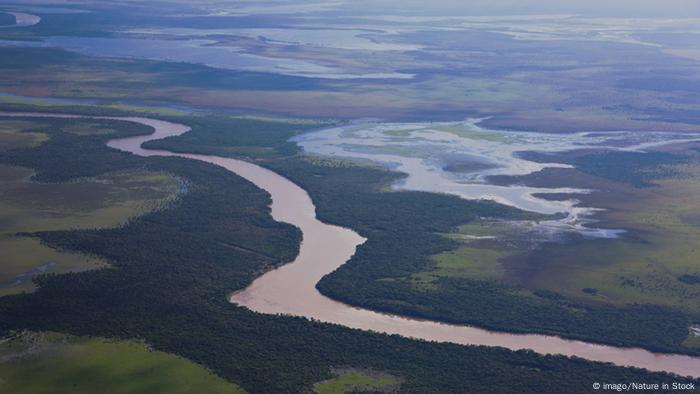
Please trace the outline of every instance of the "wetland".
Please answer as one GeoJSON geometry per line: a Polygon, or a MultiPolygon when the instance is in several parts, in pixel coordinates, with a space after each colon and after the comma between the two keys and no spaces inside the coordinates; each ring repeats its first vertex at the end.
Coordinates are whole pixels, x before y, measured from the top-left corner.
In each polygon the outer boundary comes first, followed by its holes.
{"type": "MultiPolygon", "coordinates": [[[[277,174],[258,166],[235,159],[203,155],[144,149],[141,144],[154,140],[179,136],[192,129],[184,125],[146,118],[87,117],[91,120],[128,121],[154,128],[152,135],[130,137],[108,141],[107,146],[142,156],[175,156],[212,163],[242,176],[270,194],[272,198],[271,213],[275,220],[294,225],[300,229],[304,238],[297,258],[291,263],[268,273],[257,279],[246,289],[233,295],[231,301],[262,313],[295,315],[366,330],[434,341],[443,341],[461,344],[477,344],[506,347],[516,350],[529,349],[545,354],[563,354],[610,362],[691,376],[698,368],[700,361],[688,356],[657,355],[638,349],[624,349],[564,340],[554,337],[499,334],[478,329],[403,318],[359,309],[325,298],[315,288],[316,282],[328,273],[344,264],[355,252],[355,248],[365,241],[357,234],[347,229],[327,225],[317,220],[313,203],[305,191],[277,174]]],[[[79,115],[24,113],[4,113],[4,116],[70,119],[84,117],[79,115]]]]}
{"type": "MultiPolygon", "coordinates": [[[[699,347],[697,240],[698,127],[695,23],[687,14],[635,19],[628,15],[479,15],[481,11],[433,13],[407,3],[405,12],[357,3],[307,4],[203,2],[163,4],[83,1],[78,4],[0,5],[0,109],[46,114],[0,119],[0,245],[4,253],[0,270],[0,336],[46,335],[91,346],[112,340],[118,347],[95,347],[118,356],[120,346],[137,346],[211,370],[210,386],[259,392],[383,390],[388,392],[543,391],[587,392],[592,381],[683,381],[670,375],[547,354],[566,354],[693,375],[699,347]],[[405,337],[438,340],[429,343],[405,337]]],[[[51,359],[43,352],[37,360],[0,363],[0,375],[25,371],[51,359]]],[[[86,366],[78,357],[59,360],[66,368],[86,366]]],[[[81,384],[78,374],[67,368],[68,382],[81,384]]],[[[50,379],[36,379],[37,389],[50,379]]]]}

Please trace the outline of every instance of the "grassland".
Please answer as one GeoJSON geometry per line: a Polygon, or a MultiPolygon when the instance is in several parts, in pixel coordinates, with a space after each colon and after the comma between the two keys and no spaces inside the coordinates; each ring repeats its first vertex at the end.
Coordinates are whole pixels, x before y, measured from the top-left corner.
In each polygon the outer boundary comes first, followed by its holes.
{"type": "MultiPolygon", "coordinates": [[[[0,165],[0,248],[3,252],[0,262],[0,295],[15,294],[33,290],[32,276],[46,272],[61,273],[106,267],[107,263],[103,260],[92,256],[76,253],[62,252],[44,245],[36,239],[21,234],[58,230],[104,228],[123,225],[135,217],[167,204],[179,193],[180,183],[178,179],[166,173],[135,169],[105,173],[98,176],[78,178],[67,182],[49,183],[32,181],[33,170],[25,167],[6,165],[0,165]]],[[[0,152],[34,148],[49,140],[49,134],[35,131],[50,128],[45,123],[25,120],[2,120],[0,124],[0,152]]],[[[115,131],[106,124],[87,122],[65,123],[57,132],[81,136],[102,136],[111,134],[115,131]]]]}
{"type": "Polygon", "coordinates": [[[509,222],[480,219],[468,224],[458,226],[453,232],[443,234],[443,236],[456,242],[456,248],[432,256],[430,269],[413,274],[410,278],[417,287],[423,289],[435,289],[435,282],[443,278],[458,278],[472,280],[492,280],[501,281],[506,273],[503,260],[530,246],[532,240],[524,229],[516,227],[509,222]]]}
{"type": "Polygon", "coordinates": [[[135,170],[109,173],[94,177],[84,178],[64,183],[46,183],[34,182],[23,178],[4,181],[0,186],[2,193],[0,200],[0,211],[3,223],[12,223],[11,228],[5,227],[4,233],[48,231],[62,229],[101,228],[119,226],[138,215],[168,203],[178,192],[180,186],[177,179],[167,174],[135,170]]]}
{"type": "Polygon", "coordinates": [[[68,183],[35,183],[28,178],[33,172],[26,168],[0,165],[0,221],[3,225],[0,235],[0,243],[3,253],[0,263],[0,295],[15,294],[35,289],[31,279],[34,275],[46,272],[64,273],[104,267],[108,264],[101,259],[82,254],[61,252],[44,245],[37,239],[19,235],[25,233],[74,229],[106,228],[123,225],[135,217],[162,206],[172,200],[178,193],[180,185],[177,179],[168,174],[138,170],[110,173],[96,177],[79,179],[68,183]]]}
{"type": "MultiPolygon", "coordinates": [[[[525,261],[531,263],[538,259],[539,275],[527,275],[522,283],[532,288],[546,289],[570,296],[596,301],[620,304],[645,303],[664,305],[680,309],[700,317],[700,285],[691,279],[700,275],[700,224],[697,213],[700,209],[700,201],[696,198],[700,190],[700,165],[674,165],[673,176],[655,181],[656,187],[641,188],[625,187],[623,192],[594,196],[597,205],[607,209],[601,216],[608,226],[627,229],[629,233],[620,239],[588,241],[562,245],[550,245],[525,261]]],[[[513,268],[512,274],[517,275],[518,271],[513,268]]]]}
{"type": "Polygon", "coordinates": [[[8,120],[4,121],[0,121],[0,152],[14,149],[35,147],[49,139],[48,135],[40,132],[32,132],[29,130],[34,130],[40,128],[40,124],[30,122],[8,120]]]}
{"type": "MultiPolygon", "coordinates": [[[[576,296],[526,284],[526,280],[554,272],[542,263],[542,253],[562,245],[526,223],[533,218],[514,215],[502,207],[476,214],[483,206],[461,200],[449,202],[434,194],[395,193],[363,194],[385,184],[386,178],[367,169],[338,167],[308,168],[287,161],[273,164],[275,169],[304,187],[313,196],[320,217],[329,222],[353,227],[369,238],[352,260],[321,280],[317,286],[322,293],[341,301],[382,311],[461,324],[473,324],[497,330],[545,333],[598,342],[630,346],[641,346],[658,351],[673,352],[696,351],[683,345],[694,317],[687,311],[659,303],[644,302],[614,303],[593,302],[592,288],[578,287],[576,296]],[[510,220],[520,220],[523,226],[512,226],[510,220]],[[458,226],[471,218],[469,225],[458,226]]],[[[550,266],[567,266],[566,254],[552,260],[550,266]]],[[[637,190],[631,183],[618,186],[620,190],[637,190]]],[[[590,242],[573,236],[576,246],[590,242]]]]}
{"type": "MultiPolygon", "coordinates": [[[[114,135],[78,135],[66,132],[52,132],[50,140],[35,148],[0,155],[8,163],[36,169],[36,179],[70,182],[137,170],[173,174],[186,181],[187,193],[168,209],[152,211],[117,228],[42,232],[36,235],[53,247],[105,257],[113,268],[37,278],[40,291],[0,298],[0,329],[4,334],[13,330],[51,331],[120,339],[141,338],[158,350],[174,353],[211,368],[218,375],[256,393],[310,392],[316,383],[333,378],[332,367],[340,365],[358,370],[382,371],[402,379],[401,389],[407,392],[440,392],[497,391],[540,392],[549,385],[568,392],[583,392],[594,378],[612,381],[667,379],[664,375],[564,358],[486,348],[427,343],[353,330],[292,317],[260,315],[228,304],[226,295],[251,283],[260,273],[291,260],[299,250],[300,234],[293,227],[273,221],[269,214],[269,196],[246,181],[218,167],[183,159],[127,156],[106,148],[103,142],[114,135]],[[232,250],[230,243],[243,246],[232,250]]],[[[325,166],[314,165],[304,158],[283,158],[274,168],[308,188],[318,205],[320,218],[358,226],[370,238],[358,271],[366,284],[373,274],[414,272],[424,257],[453,243],[441,234],[468,217],[494,216],[518,217],[518,213],[492,203],[469,203],[453,197],[422,193],[381,193],[377,190],[397,177],[387,172],[324,161],[325,166]],[[399,261],[381,257],[401,254],[399,261]]],[[[236,132],[226,138],[250,145],[266,146],[262,139],[270,138],[270,147],[283,146],[279,140],[296,131],[296,125],[283,132],[246,136],[254,140],[242,141],[236,132]]],[[[122,122],[113,122],[120,137],[148,131],[122,122]]],[[[206,131],[209,117],[187,117],[179,121],[206,131]]],[[[224,130],[238,126],[215,116],[208,125],[224,130]]],[[[69,121],[51,120],[51,130],[63,128],[69,121]]],[[[361,282],[350,280],[353,290],[361,282]]],[[[78,112],[100,109],[78,108],[78,112]]]]}
{"type": "MultiPolygon", "coordinates": [[[[551,131],[613,130],[696,130],[697,116],[691,111],[679,108],[678,115],[684,115],[684,121],[642,118],[651,103],[664,108],[672,106],[648,92],[641,94],[635,89],[622,91],[612,86],[600,86],[613,81],[596,78],[597,84],[591,85],[576,77],[574,86],[570,76],[558,75],[543,79],[530,69],[518,69],[517,58],[528,63],[532,61],[530,51],[508,54],[516,57],[510,62],[494,62],[494,56],[463,59],[450,58],[458,53],[446,51],[429,62],[403,54],[396,58],[385,53],[372,67],[386,68],[386,61],[396,61],[396,69],[416,69],[420,77],[399,82],[390,80],[368,80],[336,81],[280,75],[216,69],[192,64],[180,64],[132,59],[114,59],[83,56],[57,49],[0,47],[0,92],[35,97],[57,97],[85,100],[121,110],[140,110],[152,106],[150,111],[173,114],[180,111],[163,108],[171,105],[259,112],[311,117],[355,118],[372,117],[407,120],[452,120],[498,114],[486,122],[495,127],[551,131]],[[459,66],[468,62],[471,66],[481,61],[478,72],[460,73],[459,66]],[[620,108],[619,102],[630,103],[629,107],[620,108]],[[592,105],[590,95],[595,95],[597,101],[592,105]]],[[[71,35],[89,16],[82,16],[53,21],[56,16],[49,16],[38,25],[27,29],[1,29],[0,39],[38,39],[42,34],[71,35]]],[[[127,26],[119,24],[110,29],[109,23],[127,23],[121,16],[89,22],[88,29],[107,30],[110,34],[127,26]]],[[[584,68],[586,72],[608,73],[608,61],[602,68],[594,63],[584,68]]],[[[580,52],[563,46],[562,52],[580,61],[580,52]]],[[[341,61],[342,57],[335,52],[324,55],[331,63],[341,61]]],[[[681,101],[686,108],[693,105],[685,98],[676,94],[674,108],[681,101]]],[[[255,51],[271,51],[257,42],[255,51]]],[[[556,57],[546,65],[557,64],[564,59],[556,57]]],[[[621,68],[627,59],[615,59],[621,68]]],[[[643,49],[634,55],[648,56],[643,49]]],[[[105,31],[89,32],[96,35],[105,35],[105,31]]],[[[295,52],[295,57],[304,56],[304,51],[295,52]]],[[[371,55],[359,63],[375,58],[371,55]]],[[[290,56],[289,51],[277,56],[290,56]]],[[[310,61],[321,59],[312,55],[310,61]]],[[[474,138],[486,137],[475,133],[474,138]]]]}
{"type": "Polygon", "coordinates": [[[33,291],[36,285],[31,280],[34,275],[50,272],[54,273],[77,272],[92,269],[98,269],[108,266],[107,262],[100,258],[80,253],[59,251],[43,244],[37,239],[29,237],[11,236],[2,236],[0,240],[0,249],[4,252],[0,262],[0,296],[33,291]]]}
{"type": "MultiPolygon", "coordinates": [[[[429,344],[371,334],[279,316],[259,316],[234,308],[225,301],[225,294],[246,285],[261,272],[292,258],[298,241],[293,230],[270,221],[265,195],[238,178],[206,166],[169,160],[125,158],[95,148],[99,142],[80,146],[81,155],[67,143],[41,152],[42,157],[65,153],[41,167],[47,177],[72,175],[100,176],[115,166],[128,169],[148,165],[189,178],[195,186],[175,209],[155,212],[128,223],[125,229],[72,231],[41,235],[50,244],[106,257],[115,268],[42,278],[42,292],[0,298],[0,329],[34,328],[126,338],[144,338],[158,347],[202,362],[223,376],[257,392],[299,392],[311,389],[314,382],[330,378],[329,365],[372,366],[405,378],[404,387],[413,392],[515,391],[520,393],[549,391],[586,392],[593,379],[607,381],[660,380],[669,377],[575,360],[490,349],[429,344]],[[274,250],[276,259],[260,261],[219,245],[223,239],[268,252],[274,250]]],[[[487,48],[489,62],[471,52],[468,61],[458,57],[447,63],[448,74],[436,79],[431,64],[417,82],[327,82],[270,75],[219,71],[199,66],[130,60],[98,59],[45,48],[4,48],[0,49],[0,90],[21,95],[88,99],[109,105],[78,110],[166,114],[192,125],[201,119],[183,117],[182,112],[113,102],[135,100],[153,104],[172,103],[304,115],[408,117],[415,119],[462,118],[466,107],[478,114],[501,113],[510,124],[542,129],[626,128],[631,114],[599,110],[604,105],[630,101],[640,108],[661,104],[631,89],[625,95],[600,86],[613,59],[606,55],[601,69],[587,63],[572,72],[597,72],[594,86],[570,86],[571,73],[547,74],[547,85],[564,87],[565,96],[548,87],[527,82],[507,87],[506,79],[526,81],[531,78],[513,66],[525,57],[527,68],[536,69],[530,50],[519,53],[506,49],[510,62],[491,53],[505,48],[487,48]],[[491,73],[490,85],[459,76],[466,64],[470,73],[491,73]],[[553,111],[551,107],[563,103],[579,111],[553,111]]],[[[461,205],[435,195],[373,195],[363,192],[380,184],[371,173],[340,167],[330,174],[306,164],[286,174],[310,190],[324,218],[364,230],[371,242],[367,253],[355,261],[357,275],[347,280],[347,300],[357,302],[358,285],[367,289],[365,306],[380,298],[408,300],[401,288],[392,292],[371,286],[375,277],[420,272],[427,255],[444,251],[444,237],[431,238],[431,232],[444,233],[461,205]],[[403,232],[393,231],[396,223],[405,228],[403,232]]],[[[138,19],[122,3],[117,14],[105,9],[83,16],[50,16],[32,29],[5,29],[4,38],[86,34],[81,19],[96,17],[95,34],[130,27],[133,20],[156,25],[165,20],[137,9],[138,19]]],[[[549,309],[535,316],[523,307],[517,316],[509,315],[491,327],[564,333],[582,327],[576,334],[590,340],[616,336],[605,331],[612,323],[630,335],[620,343],[653,343],[664,326],[643,337],[629,330],[645,326],[621,319],[617,310],[605,318],[594,316],[604,326],[596,331],[580,323],[554,327],[546,320],[560,312],[549,309]],[[545,321],[545,328],[522,325],[522,318],[545,321]]],[[[224,154],[258,156],[282,148],[288,133],[275,133],[270,140],[253,144],[237,139],[200,144],[224,154]]],[[[521,307],[520,300],[511,298],[499,305],[480,295],[477,287],[467,302],[485,307],[473,316],[521,307]]],[[[639,120],[632,126],[655,129],[688,126],[639,120]]],[[[563,48],[584,60],[585,47],[563,48]]],[[[445,292],[435,298],[448,301],[465,293],[445,292]]],[[[408,68],[421,67],[421,59],[407,58],[408,68]]],[[[60,104],[47,102],[43,109],[57,111],[60,104]]],[[[544,57],[537,59],[548,66],[561,63],[544,57]]],[[[204,126],[231,127],[230,120],[204,126]]],[[[637,53],[623,52],[625,59],[632,59],[637,53]]],[[[683,97],[668,94],[669,102],[683,97]]],[[[190,141],[179,149],[193,149],[190,141]]],[[[33,157],[15,158],[30,162],[33,157]]]]}
{"type": "Polygon", "coordinates": [[[331,379],[318,383],[314,385],[314,391],[319,394],[338,394],[364,392],[398,392],[399,386],[402,381],[398,378],[389,374],[362,370],[348,369],[346,370],[335,370],[334,372],[337,376],[331,379]]]}
{"type": "Polygon", "coordinates": [[[465,277],[475,279],[489,279],[496,278],[502,275],[502,269],[497,261],[503,257],[504,253],[500,251],[490,249],[469,247],[462,247],[453,251],[441,253],[435,256],[436,263],[436,268],[432,271],[422,273],[418,275],[424,280],[431,280],[431,277],[465,277]]]}
{"type": "Polygon", "coordinates": [[[151,350],[143,343],[131,341],[118,341],[95,338],[77,337],[60,334],[23,332],[17,335],[0,340],[0,391],[14,394],[85,393],[161,393],[226,393],[233,394],[244,393],[242,389],[220,378],[204,368],[185,359],[169,354],[151,350]]]}
{"type": "Polygon", "coordinates": [[[483,140],[493,142],[498,142],[503,143],[507,142],[506,137],[502,134],[490,132],[486,132],[477,130],[469,129],[462,125],[446,125],[442,126],[432,127],[432,129],[445,132],[454,134],[463,138],[478,140],[483,140]]]}
{"type": "MultiPolygon", "coordinates": [[[[700,165],[693,150],[681,150],[685,158],[673,164],[658,165],[651,159],[648,164],[635,158],[637,165],[612,167],[606,174],[568,176],[577,183],[570,185],[607,191],[584,196],[583,205],[605,208],[598,216],[603,227],[626,229],[626,233],[619,239],[584,239],[577,237],[567,237],[556,240],[537,239],[536,235],[519,226],[510,226],[501,222],[476,221],[443,236],[456,241],[456,248],[432,256],[432,263],[425,269],[404,278],[418,293],[442,294],[454,286],[456,292],[462,286],[492,283],[519,295],[523,301],[541,303],[562,303],[573,310],[585,310],[603,305],[619,308],[627,308],[642,305],[659,306],[685,314],[689,319],[680,329],[679,336],[700,317],[700,232],[700,199],[700,165]]],[[[692,333],[680,346],[697,349],[700,342],[692,333]]],[[[558,181],[567,181],[557,173],[558,181]]],[[[545,175],[538,182],[547,182],[545,175]]],[[[393,284],[402,281],[394,277],[393,284]]]]}

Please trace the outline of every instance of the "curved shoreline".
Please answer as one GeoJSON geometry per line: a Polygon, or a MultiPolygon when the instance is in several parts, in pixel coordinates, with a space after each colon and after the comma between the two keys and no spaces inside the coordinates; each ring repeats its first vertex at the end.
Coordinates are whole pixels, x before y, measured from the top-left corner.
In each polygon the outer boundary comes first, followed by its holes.
{"type": "Polygon", "coordinates": [[[141,156],[167,156],[188,158],[220,166],[246,179],[269,193],[272,198],[271,212],[274,220],[297,226],[304,234],[298,257],[292,262],[262,275],[246,288],[233,294],[229,301],[260,313],[293,315],[364,330],[404,336],[409,338],[466,345],[480,345],[519,350],[529,349],[541,354],[573,356],[593,361],[608,362],[621,366],[645,368],[650,370],[700,378],[700,358],[675,354],[657,354],[641,348],[621,348],[537,334],[512,334],[490,331],[474,327],[407,318],[354,307],[323,296],[315,287],[319,279],[347,262],[365,240],[352,230],[323,223],[316,218],[315,207],[307,192],[289,180],[265,168],[240,160],[200,154],[183,154],[160,150],[150,150],[140,147],[145,142],[183,134],[190,130],[189,126],[150,118],[97,116],[20,112],[0,113],[5,116],[103,119],[129,121],[155,128],[154,134],[109,140],[107,146],[141,156]]]}
{"type": "Polygon", "coordinates": [[[564,153],[587,149],[594,150],[641,152],[647,149],[670,144],[700,141],[700,135],[696,133],[646,133],[642,135],[622,131],[612,132],[586,132],[559,134],[490,129],[482,127],[480,123],[489,118],[468,118],[463,121],[443,122],[357,122],[320,129],[297,135],[292,138],[307,154],[328,158],[366,161],[406,175],[390,185],[392,189],[453,195],[466,200],[488,200],[525,211],[546,215],[564,215],[560,218],[528,222],[532,227],[544,234],[576,233],[588,238],[617,238],[626,231],[619,229],[598,227],[594,215],[603,209],[593,206],[582,206],[579,196],[589,194],[595,190],[567,185],[561,182],[535,186],[515,182],[500,184],[489,181],[490,177],[525,177],[550,169],[574,168],[571,164],[555,159],[533,160],[523,156],[523,152],[536,152],[544,155],[564,153]],[[448,169],[449,164],[461,161],[474,168],[458,171],[448,169]],[[547,195],[567,195],[562,199],[550,199],[547,195]]]}

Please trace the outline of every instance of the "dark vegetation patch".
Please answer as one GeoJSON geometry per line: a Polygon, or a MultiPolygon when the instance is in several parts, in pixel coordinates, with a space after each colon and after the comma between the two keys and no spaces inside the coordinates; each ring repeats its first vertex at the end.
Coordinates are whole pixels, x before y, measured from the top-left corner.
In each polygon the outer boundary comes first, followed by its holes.
{"type": "MultiPolygon", "coordinates": [[[[42,82],[42,88],[65,88],[65,80],[49,78],[55,75],[55,69],[59,67],[73,73],[92,73],[128,75],[130,74],[142,76],[133,80],[123,76],[116,85],[112,79],[93,79],[86,81],[72,81],[71,91],[63,91],[63,95],[71,94],[79,97],[85,95],[98,100],[108,100],[100,96],[100,91],[120,94],[126,89],[137,92],[147,89],[170,89],[178,87],[215,90],[228,90],[232,95],[236,91],[283,91],[326,90],[331,88],[318,79],[254,72],[247,72],[218,69],[202,65],[181,63],[172,63],[144,60],[132,60],[92,57],[54,48],[7,47],[0,47],[0,69],[8,73],[24,74],[29,69],[33,78],[7,79],[3,80],[1,85],[8,88],[34,86],[38,78],[42,82]]],[[[12,29],[0,29],[0,40],[4,31],[12,29]]],[[[91,111],[101,110],[93,107],[91,111]]],[[[172,101],[177,101],[175,96],[172,101]]]]}
{"type": "Polygon", "coordinates": [[[685,274],[687,275],[682,275],[678,277],[678,280],[684,283],[693,285],[700,284],[700,275],[693,275],[685,274]]]}
{"type": "MultiPolygon", "coordinates": [[[[628,346],[641,346],[660,352],[689,352],[681,344],[687,335],[686,328],[690,319],[683,314],[665,308],[649,305],[638,305],[626,307],[588,306],[569,300],[564,297],[528,297],[516,288],[491,282],[452,278],[439,278],[436,283],[437,288],[429,291],[417,289],[409,280],[399,279],[388,281],[376,276],[368,277],[351,266],[347,269],[340,269],[319,283],[319,289],[326,294],[342,301],[382,311],[458,324],[470,324],[501,331],[548,334],[594,342],[628,346]]],[[[376,264],[375,272],[386,266],[376,264]]],[[[361,261],[364,256],[360,255],[354,261],[361,261]]],[[[401,260],[389,260],[394,264],[401,260]]]]}
{"type": "Polygon", "coordinates": [[[661,92],[671,92],[678,91],[696,93],[700,88],[700,80],[696,79],[682,78],[664,77],[656,76],[645,78],[628,78],[622,79],[617,82],[617,87],[641,90],[647,90],[661,92]]]}
{"type": "Polygon", "coordinates": [[[482,170],[493,168],[495,166],[492,164],[476,160],[472,160],[455,157],[448,157],[445,161],[441,168],[445,171],[459,173],[470,173],[482,170]]]}
{"type": "MultiPolygon", "coordinates": [[[[9,151],[0,156],[0,162],[30,168],[41,169],[34,177],[35,180],[45,182],[62,182],[81,177],[90,177],[116,170],[140,168],[144,164],[116,150],[99,149],[104,153],[103,160],[95,160],[87,165],[85,156],[96,150],[95,145],[102,144],[112,136],[97,135],[89,136],[80,136],[62,130],[75,127],[84,121],[77,119],[51,119],[52,129],[49,140],[35,148],[17,149],[9,151]]],[[[119,129],[119,136],[133,136],[153,133],[152,128],[130,122],[107,120],[101,120],[93,122],[109,129],[119,129]]],[[[45,132],[43,128],[35,132],[45,132]]]]}
{"type": "MultiPolygon", "coordinates": [[[[354,166],[329,166],[317,165],[296,156],[276,159],[267,159],[261,163],[296,183],[308,191],[316,204],[318,217],[323,221],[352,228],[368,239],[349,262],[322,279],[317,286],[322,293],[344,302],[386,312],[457,323],[473,324],[504,331],[547,333],[577,339],[628,346],[640,346],[659,351],[688,352],[681,344],[687,335],[688,315],[662,307],[650,306],[617,307],[581,304],[563,297],[557,300],[547,298],[523,296],[524,289],[489,282],[452,278],[442,278],[436,282],[437,289],[429,291],[419,288],[408,278],[413,274],[429,270],[434,264],[430,256],[457,248],[459,243],[438,234],[452,232],[456,227],[480,217],[508,219],[537,219],[534,215],[491,202],[481,201],[466,201],[453,196],[419,192],[383,192],[382,188],[398,179],[401,175],[383,170],[354,166]],[[660,318],[647,319],[650,314],[660,318]]],[[[168,147],[178,150],[214,153],[216,149],[207,147],[205,134],[195,131],[200,146],[191,149],[181,138],[170,139],[168,147]]],[[[626,169],[634,170],[628,162],[626,169]]]]}
{"type": "Polygon", "coordinates": [[[700,228],[700,212],[695,212],[697,213],[693,213],[682,215],[681,216],[681,220],[686,223],[692,226],[700,228]]]}
{"type": "MultiPolygon", "coordinates": [[[[190,182],[190,191],[171,209],[152,212],[122,228],[96,231],[64,231],[36,234],[45,242],[56,247],[95,254],[109,260],[113,269],[62,275],[45,275],[36,279],[41,288],[34,294],[0,297],[0,334],[17,328],[126,339],[139,337],[159,350],[179,354],[212,369],[215,373],[256,393],[287,393],[309,391],[314,383],[331,378],[331,366],[376,370],[404,378],[401,391],[410,393],[435,392],[454,393],[471,391],[524,393],[550,391],[587,392],[591,381],[663,381],[666,375],[565,358],[491,348],[433,344],[357,331],[297,318],[259,315],[228,304],[226,294],[245,286],[262,271],[292,259],[298,249],[299,233],[292,227],[274,222],[269,215],[269,197],[250,183],[215,166],[177,158],[141,158],[111,151],[102,145],[106,136],[84,136],[83,151],[72,151],[74,141],[60,136],[41,154],[66,158],[65,151],[71,151],[83,163],[82,167],[67,166],[65,175],[60,175],[61,161],[47,161],[29,150],[25,156],[0,156],[0,161],[29,163],[46,179],[86,176],[99,168],[114,171],[135,166],[172,173],[190,182]],[[265,253],[251,254],[221,245],[222,240],[265,253]]],[[[450,198],[429,199],[430,195],[418,193],[409,198],[411,210],[417,202],[434,204],[443,215],[457,204],[450,198]]],[[[395,225],[389,213],[369,223],[377,234],[395,225]]],[[[449,226],[451,218],[435,224],[420,224],[421,231],[449,226]]],[[[355,170],[347,172],[358,181],[369,175],[355,170]]],[[[330,217],[333,210],[324,204],[323,217],[330,217]]],[[[419,209],[412,212],[427,220],[430,216],[419,209]]],[[[499,207],[485,205],[479,212],[486,213],[499,207]]],[[[410,219],[396,224],[405,232],[410,219]]],[[[377,172],[372,175],[386,181],[387,173],[377,172]]],[[[52,130],[61,129],[62,121],[56,119],[52,130]]],[[[122,136],[144,131],[127,129],[122,136]]],[[[348,210],[344,220],[358,215],[348,210]]],[[[310,175],[317,170],[305,167],[310,175]]]]}
{"type": "Polygon", "coordinates": [[[5,26],[10,26],[15,24],[15,17],[11,14],[3,12],[0,12],[0,27],[5,26]]]}
{"type": "MultiPolygon", "coordinates": [[[[521,152],[517,155],[526,160],[543,163],[553,162],[573,165],[579,172],[592,176],[631,185],[638,188],[654,187],[654,181],[675,176],[673,166],[690,162],[693,158],[687,155],[655,151],[641,152],[598,150],[599,151],[581,151],[552,154],[537,152],[521,152]]],[[[488,178],[499,184],[512,184],[522,181],[529,185],[542,185],[541,179],[545,179],[540,172],[522,177],[504,176],[488,178]]],[[[568,169],[547,169],[542,174],[555,175],[560,179],[573,176],[568,169]]],[[[589,187],[588,182],[582,186],[576,185],[580,187],[589,187]]],[[[580,182],[587,179],[576,179],[580,182]]]]}
{"type": "MultiPolygon", "coordinates": [[[[624,111],[635,114],[639,114],[635,119],[651,121],[658,121],[671,123],[700,124],[700,110],[695,109],[681,108],[636,107],[632,106],[621,106],[620,108],[624,111]]],[[[681,104],[686,103],[692,104],[698,99],[697,90],[694,90],[691,97],[685,97],[685,100],[679,100],[681,104]]],[[[696,81],[692,84],[700,87],[700,81],[696,81]]]]}
{"type": "Polygon", "coordinates": [[[636,187],[648,187],[653,186],[653,181],[669,177],[674,175],[670,166],[689,162],[688,156],[659,152],[619,152],[607,152],[576,157],[571,162],[578,170],[585,173],[614,181],[630,184],[636,187]]]}
{"type": "Polygon", "coordinates": [[[41,22],[35,25],[15,28],[0,29],[0,39],[17,40],[38,40],[40,36],[59,35],[70,36],[74,35],[87,36],[103,36],[107,34],[104,28],[105,24],[114,24],[116,20],[110,21],[106,14],[98,13],[71,13],[41,14],[41,22]]]}
{"type": "Polygon", "coordinates": [[[296,153],[300,150],[295,143],[288,141],[291,137],[314,128],[331,124],[326,122],[312,121],[300,123],[295,123],[273,120],[221,117],[211,117],[191,119],[188,125],[192,127],[192,131],[181,136],[150,142],[144,146],[155,149],[163,149],[180,152],[211,154],[222,156],[244,156],[291,155],[296,153]],[[241,148],[258,148],[257,152],[253,149],[252,154],[246,155],[241,148]],[[263,153],[266,149],[270,154],[263,153]]]}
{"type": "Polygon", "coordinates": [[[0,37],[4,39],[38,39],[43,36],[69,36],[92,37],[104,37],[112,35],[116,31],[125,26],[136,28],[167,25],[168,17],[163,14],[163,9],[169,9],[160,5],[157,6],[159,13],[152,8],[148,11],[140,7],[135,11],[121,5],[111,5],[107,3],[92,5],[88,3],[76,5],[62,4],[59,8],[73,8],[92,12],[66,13],[60,13],[45,12],[38,13],[41,17],[41,22],[35,25],[14,29],[6,29],[0,30],[0,37]]]}
{"type": "Polygon", "coordinates": [[[161,63],[171,71],[179,71],[177,76],[167,74],[159,81],[163,83],[200,88],[218,87],[219,89],[234,90],[278,91],[283,90],[318,90],[323,88],[323,84],[318,79],[267,73],[233,71],[210,68],[203,66],[196,66],[189,64],[176,64],[161,63]]]}
{"type": "Polygon", "coordinates": [[[655,306],[612,307],[583,305],[567,299],[554,300],[523,296],[519,289],[490,282],[443,277],[437,281],[437,289],[428,291],[417,288],[409,278],[412,274],[429,270],[433,263],[428,256],[457,248],[457,242],[437,234],[451,232],[454,227],[480,217],[493,217],[505,219],[525,219],[529,214],[494,203],[462,200],[456,197],[420,192],[380,193],[379,188],[395,179],[396,175],[383,171],[352,167],[314,167],[296,158],[267,164],[272,168],[308,190],[317,206],[318,216],[324,221],[352,228],[369,239],[349,262],[321,280],[317,286],[321,292],[335,299],[352,304],[388,312],[455,323],[473,324],[504,331],[545,333],[591,341],[645,347],[661,351],[688,351],[680,346],[687,335],[688,317],[681,313],[655,306]],[[649,321],[648,315],[663,317],[649,321]]]}

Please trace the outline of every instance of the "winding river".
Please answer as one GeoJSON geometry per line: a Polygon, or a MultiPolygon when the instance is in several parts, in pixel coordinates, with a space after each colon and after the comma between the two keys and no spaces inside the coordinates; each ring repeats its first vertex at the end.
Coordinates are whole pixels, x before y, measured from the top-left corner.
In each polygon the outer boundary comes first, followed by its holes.
{"type": "Polygon", "coordinates": [[[33,113],[0,113],[6,116],[109,119],[134,122],[154,128],[155,132],[150,135],[110,140],[107,146],[141,156],[172,156],[193,159],[220,166],[246,179],[269,193],[272,198],[271,212],[274,219],[297,227],[304,233],[299,256],[291,263],[266,273],[257,279],[247,288],[232,295],[229,301],[260,313],[296,315],[358,329],[398,335],[410,338],[467,345],[499,346],[513,350],[529,349],[542,354],[554,354],[578,357],[594,361],[608,362],[623,366],[632,366],[700,378],[700,358],[673,354],[658,354],[639,348],[622,348],[563,339],[555,336],[493,332],[473,327],[413,319],[361,309],[331,300],[318,292],[314,286],[324,276],[348,261],[365,240],[352,230],[326,224],[317,219],[313,202],[306,191],[285,178],[265,168],[240,160],[207,155],[174,153],[160,150],[148,150],[140,147],[145,142],[183,134],[190,130],[188,126],[160,120],[140,117],[92,117],[81,115],[33,113]]]}

